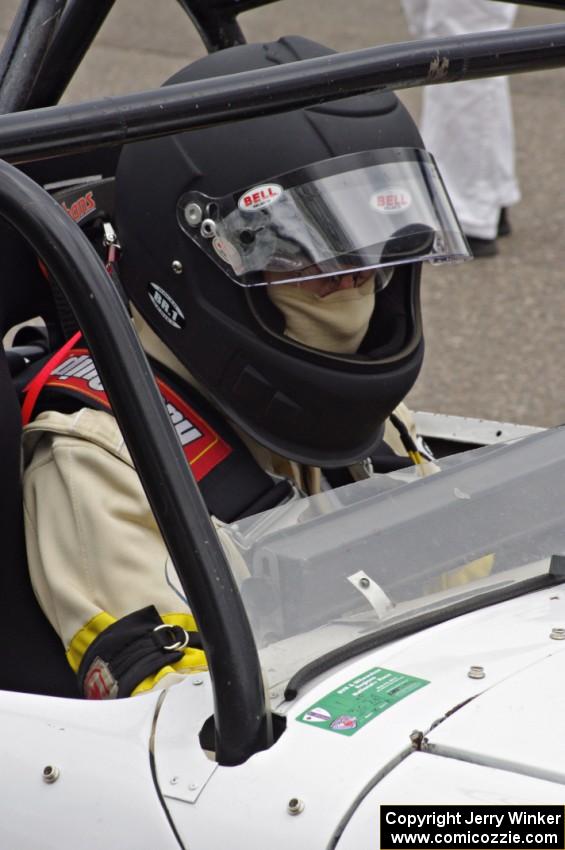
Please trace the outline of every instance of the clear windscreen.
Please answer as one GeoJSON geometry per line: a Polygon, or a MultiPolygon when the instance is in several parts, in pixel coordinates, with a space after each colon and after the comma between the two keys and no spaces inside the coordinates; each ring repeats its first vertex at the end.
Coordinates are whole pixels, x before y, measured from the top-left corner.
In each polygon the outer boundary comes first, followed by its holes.
{"type": "Polygon", "coordinates": [[[186,234],[238,284],[249,285],[295,282],[418,261],[451,262],[470,259],[470,252],[433,158],[424,151],[409,149],[393,149],[366,152],[325,161],[222,198],[211,198],[192,191],[180,198],[178,210],[179,223],[186,234]]]}
{"type": "Polygon", "coordinates": [[[551,556],[565,551],[565,429],[558,428],[508,444],[471,451],[443,460],[441,472],[406,483],[398,474],[382,475],[290,503],[222,528],[221,537],[244,602],[272,693],[277,693],[302,666],[360,637],[378,633],[391,624],[484,592],[547,571],[551,556]]]}

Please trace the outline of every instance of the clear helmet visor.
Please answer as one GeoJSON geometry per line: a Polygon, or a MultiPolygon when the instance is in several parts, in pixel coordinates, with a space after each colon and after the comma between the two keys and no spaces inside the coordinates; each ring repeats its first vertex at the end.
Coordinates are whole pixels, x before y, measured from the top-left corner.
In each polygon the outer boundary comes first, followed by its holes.
{"type": "Polygon", "coordinates": [[[350,274],[366,280],[366,270],[375,270],[376,289],[388,282],[393,267],[400,264],[427,261],[434,263],[463,261],[472,257],[433,157],[423,150],[395,148],[365,152],[327,160],[264,182],[232,195],[216,199],[194,191],[184,194],[178,202],[178,220],[182,229],[235,283],[245,286],[295,282],[350,274]]]}

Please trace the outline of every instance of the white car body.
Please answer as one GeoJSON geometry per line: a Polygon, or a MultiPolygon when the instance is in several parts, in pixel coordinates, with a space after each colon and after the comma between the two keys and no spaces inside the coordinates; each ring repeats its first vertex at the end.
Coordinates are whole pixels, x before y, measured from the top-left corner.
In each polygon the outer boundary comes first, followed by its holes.
{"type": "Polygon", "coordinates": [[[199,850],[227,846],[235,850],[266,846],[307,850],[330,847],[352,850],[379,848],[379,804],[421,803],[563,803],[565,779],[565,738],[559,733],[565,706],[563,683],[565,643],[550,638],[554,625],[565,623],[565,593],[545,590],[452,620],[362,656],[315,682],[294,704],[277,708],[286,712],[287,729],[275,745],[237,767],[222,767],[209,760],[199,745],[198,731],[213,709],[209,676],[190,678],[161,695],[157,693],[123,701],[94,703],[4,692],[1,698],[4,772],[0,845],[12,850],[96,848],[179,848],[168,815],[184,847],[199,850]],[[297,715],[345,681],[377,666],[425,678],[431,684],[406,698],[349,738],[296,721],[297,715]],[[468,678],[470,666],[484,665],[485,679],[468,678]],[[297,815],[289,814],[289,800],[299,799],[304,809],[297,815]],[[423,746],[417,747],[410,738],[415,729],[424,734],[423,746]],[[49,765],[58,777],[49,784],[42,775],[49,765]]]}
{"type": "MultiPolygon", "coordinates": [[[[0,846],[16,850],[38,847],[62,850],[141,847],[248,850],[255,847],[354,850],[379,848],[379,804],[562,803],[565,790],[565,738],[560,733],[564,711],[565,591],[558,585],[461,615],[361,654],[312,679],[294,700],[286,701],[278,688],[271,687],[271,706],[286,722],[286,730],[270,748],[235,767],[220,766],[202,749],[198,733],[215,708],[209,674],[194,675],[168,690],[125,700],[94,702],[3,692],[0,703],[3,733],[3,784],[0,846]],[[346,683],[379,668],[424,680],[425,685],[404,697],[350,735],[339,734],[315,722],[303,722],[304,714],[346,683]]],[[[439,417],[428,421],[427,437],[448,436],[450,427],[463,442],[474,442],[478,434],[519,438],[537,430],[439,417]]],[[[521,568],[525,578],[535,573],[540,563],[521,568]]]]}

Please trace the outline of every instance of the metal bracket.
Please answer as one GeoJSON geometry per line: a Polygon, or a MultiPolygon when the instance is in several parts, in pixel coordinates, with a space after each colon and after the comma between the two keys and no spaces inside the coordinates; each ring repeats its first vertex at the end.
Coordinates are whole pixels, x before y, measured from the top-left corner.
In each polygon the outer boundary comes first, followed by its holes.
{"type": "Polygon", "coordinates": [[[387,595],[378,584],[369,577],[365,572],[361,570],[354,574],[348,577],[348,581],[363,594],[380,619],[393,607],[393,603],[387,595]]]}

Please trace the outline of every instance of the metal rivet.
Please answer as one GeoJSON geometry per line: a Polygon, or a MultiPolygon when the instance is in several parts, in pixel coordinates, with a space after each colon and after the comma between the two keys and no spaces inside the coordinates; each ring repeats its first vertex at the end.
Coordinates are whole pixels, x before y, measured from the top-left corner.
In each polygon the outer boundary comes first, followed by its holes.
{"type": "Polygon", "coordinates": [[[195,203],[191,203],[186,206],[185,212],[185,217],[188,224],[194,227],[201,223],[202,217],[202,211],[199,205],[195,203]]]}
{"type": "Polygon", "coordinates": [[[288,803],[287,809],[288,813],[294,816],[300,814],[304,810],[305,806],[304,802],[298,798],[291,798],[288,803]]]}
{"type": "Polygon", "coordinates": [[[485,672],[483,667],[481,666],[472,665],[469,670],[467,674],[469,678],[476,679],[481,679],[485,678],[485,672]]]}
{"type": "Polygon", "coordinates": [[[179,779],[179,777],[177,776],[173,776],[170,780],[170,784],[172,785],[176,785],[178,783],[179,779]]]}
{"type": "Polygon", "coordinates": [[[369,588],[370,586],[370,581],[367,577],[363,577],[359,579],[359,586],[362,588],[369,588]]]}
{"type": "Polygon", "coordinates": [[[199,686],[203,684],[203,680],[199,678],[196,678],[192,679],[192,684],[195,686],[199,686]]]}
{"type": "Polygon", "coordinates": [[[47,784],[51,784],[55,782],[59,777],[60,773],[59,768],[52,765],[48,765],[43,768],[42,775],[43,779],[47,784]]]}
{"type": "Polygon", "coordinates": [[[205,238],[211,239],[216,236],[216,224],[212,219],[208,218],[202,222],[200,230],[201,235],[205,238]]]}
{"type": "Polygon", "coordinates": [[[181,262],[177,260],[173,260],[171,265],[172,271],[176,274],[182,274],[183,271],[183,267],[181,262]]]}
{"type": "Polygon", "coordinates": [[[550,638],[554,640],[565,640],[565,628],[557,627],[553,627],[551,633],[550,638]]]}
{"type": "Polygon", "coordinates": [[[194,791],[198,789],[198,784],[194,783],[190,783],[188,786],[189,790],[194,791]]]}

